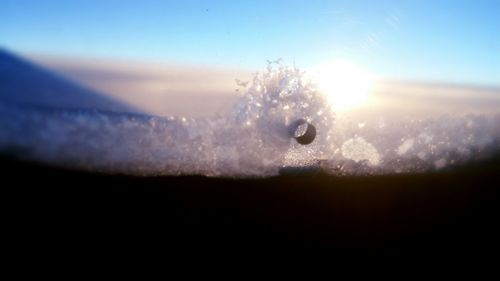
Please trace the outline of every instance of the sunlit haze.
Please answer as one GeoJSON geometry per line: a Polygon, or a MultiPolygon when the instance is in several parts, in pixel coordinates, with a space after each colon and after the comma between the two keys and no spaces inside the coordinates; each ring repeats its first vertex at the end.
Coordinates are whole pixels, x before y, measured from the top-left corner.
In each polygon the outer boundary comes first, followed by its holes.
{"type": "Polygon", "coordinates": [[[309,71],[312,78],[322,92],[327,95],[334,108],[339,111],[346,111],[364,105],[369,102],[370,95],[374,89],[375,79],[373,75],[352,61],[346,60],[334,60],[313,68],[309,71]]]}

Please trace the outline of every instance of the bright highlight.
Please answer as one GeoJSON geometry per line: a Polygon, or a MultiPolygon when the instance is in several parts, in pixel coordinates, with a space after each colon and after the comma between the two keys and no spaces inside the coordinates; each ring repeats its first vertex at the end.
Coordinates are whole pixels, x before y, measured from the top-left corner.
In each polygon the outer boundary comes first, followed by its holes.
{"type": "Polygon", "coordinates": [[[369,98],[374,82],[373,76],[368,72],[351,61],[345,60],[334,60],[312,68],[310,72],[311,78],[317,83],[319,90],[325,93],[337,111],[346,111],[369,103],[369,98]]]}

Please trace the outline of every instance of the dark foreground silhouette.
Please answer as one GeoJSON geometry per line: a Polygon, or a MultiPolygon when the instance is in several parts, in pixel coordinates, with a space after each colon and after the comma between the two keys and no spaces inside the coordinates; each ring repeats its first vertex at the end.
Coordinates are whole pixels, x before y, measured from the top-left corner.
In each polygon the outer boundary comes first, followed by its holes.
{"type": "Polygon", "coordinates": [[[337,177],[320,174],[290,175],[264,179],[224,179],[200,177],[139,177],[100,174],[54,168],[3,158],[0,165],[2,171],[4,199],[7,203],[5,232],[22,247],[41,252],[61,248],[70,251],[111,251],[118,253],[140,249],[169,250],[177,249],[185,252],[189,250],[276,250],[293,252],[299,250],[332,251],[358,249],[374,251],[386,250],[405,251],[436,251],[461,253],[465,251],[494,252],[498,249],[500,202],[500,161],[496,160],[479,165],[430,174],[362,177],[337,177]]]}

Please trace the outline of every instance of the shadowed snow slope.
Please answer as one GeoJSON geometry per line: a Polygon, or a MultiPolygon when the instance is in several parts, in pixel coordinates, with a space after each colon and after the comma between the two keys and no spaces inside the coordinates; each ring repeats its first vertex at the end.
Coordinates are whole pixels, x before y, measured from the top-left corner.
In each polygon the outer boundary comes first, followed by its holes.
{"type": "Polygon", "coordinates": [[[83,87],[73,82],[67,80],[54,73],[16,56],[4,50],[0,50],[0,101],[14,104],[31,105],[47,107],[64,108],[93,109],[110,111],[131,112],[137,112],[132,107],[111,98],[103,94],[83,87]]]}

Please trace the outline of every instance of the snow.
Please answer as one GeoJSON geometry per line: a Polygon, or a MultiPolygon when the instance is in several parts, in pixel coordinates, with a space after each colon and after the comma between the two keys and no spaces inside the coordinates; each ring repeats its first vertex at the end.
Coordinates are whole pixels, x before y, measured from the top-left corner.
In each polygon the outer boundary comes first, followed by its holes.
{"type": "Polygon", "coordinates": [[[81,94],[64,98],[72,104],[62,103],[50,107],[49,102],[58,100],[57,96],[68,94],[64,88],[53,88],[51,84],[61,84],[63,80],[40,75],[33,76],[34,87],[14,88],[13,80],[23,77],[25,67],[10,60],[11,66],[0,68],[9,73],[9,79],[0,79],[0,153],[48,164],[102,172],[142,175],[194,175],[244,177],[277,175],[283,167],[303,167],[320,166],[325,172],[340,175],[360,175],[425,172],[480,161],[498,153],[500,148],[500,114],[445,115],[431,118],[364,119],[358,122],[336,115],[334,109],[313,83],[306,79],[302,70],[276,62],[271,63],[265,71],[254,76],[253,80],[243,86],[242,94],[230,113],[211,118],[191,118],[180,116],[167,116],[163,117],[128,112],[123,108],[116,110],[115,103],[95,94],[82,91],[81,94]],[[300,145],[291,137],[290,125],[302,118],[317,128],[317,138],[309,145],[300,145]],[[37,104],[28,99],[43,91],[43,86],[56,90],[37,104]],[[21,91],[23,98],[16,100],[11,97],[21,91]],[[93,106],[93,102],[99,103],[101,107],[93,106]]]}

